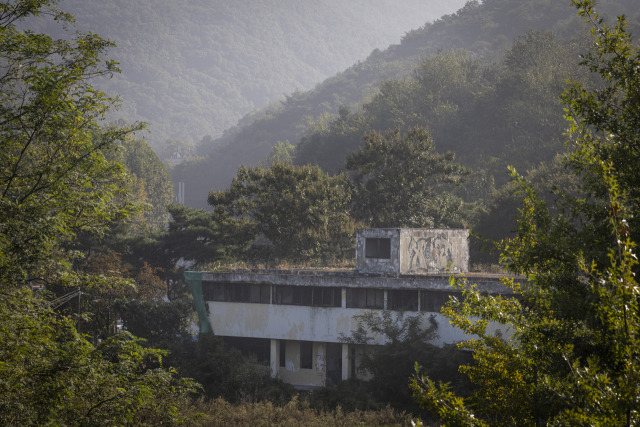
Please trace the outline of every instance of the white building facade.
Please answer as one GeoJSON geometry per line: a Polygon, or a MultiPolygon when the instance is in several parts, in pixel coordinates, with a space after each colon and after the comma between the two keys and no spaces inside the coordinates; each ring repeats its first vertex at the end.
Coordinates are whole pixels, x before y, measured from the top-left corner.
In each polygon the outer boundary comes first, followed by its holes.
{"type": "MultiPolygon", "coordinates": [[[[450,272],[465,274],[468,270],[467,230],[393,229],[362,229],[356,233],[356,269],[339,271],[309,270],[276,270],[209,272],[186,272],[185,276],[193,294],[202,332],[212,331],[231,343],[254,352],[260,360],[268,361],[273,376],[300,388],[320,387],[357,376],[359,346],[343,342],[358,326],[358,316],[370,311],[414,314],[423,313],[434,317],[438,326],[436,344],[454,343],[468,338],[450,324],[439,312],[442,305],[458,291],[449,286],[450,272]]],[[[466,275],[482,292],[506,294],[507,290],[500,284],[498,276],[466,275]]],[[[384,337],[373,336],[374,344],[384,344],[384,337]]],[[[495,325],[496,329],[506,332],[503,325],[495,325]]]]}

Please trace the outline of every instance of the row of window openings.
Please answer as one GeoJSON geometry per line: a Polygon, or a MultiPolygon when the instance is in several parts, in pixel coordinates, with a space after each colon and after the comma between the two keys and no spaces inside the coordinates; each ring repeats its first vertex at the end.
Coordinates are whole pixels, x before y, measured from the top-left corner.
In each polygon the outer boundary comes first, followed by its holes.
{"type": "MultiPolygon", "coordinates": [[[[321,287],[274,285],[273,300],[271,300],[271,285],[238,283],[203,283],[203,296],[206,301],[253,303],[308,306],[325,307],[342,307],[342,288],[336,287],[321,287]]],[[[392,310],[438,312],[454,293],[438,291],[398,290],[388,290],[386,308],[392,310]]],[[[381,289],[362,288],[358,289],[347,288],[346,295],[346,308],[362,308],[385,309],[385,291],[381,289]]]]}

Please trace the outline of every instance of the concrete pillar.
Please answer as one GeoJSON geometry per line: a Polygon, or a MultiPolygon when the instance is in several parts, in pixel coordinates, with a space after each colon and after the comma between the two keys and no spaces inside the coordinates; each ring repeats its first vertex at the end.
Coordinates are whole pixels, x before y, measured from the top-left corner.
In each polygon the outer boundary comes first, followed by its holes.
{"type": "Polygon", "coordinates": [[[270,359],[271,377],[275,379],[278,373],[279,351],[278,340],[274,339],[270,339],[270,359]]]}
{"type": "Polygon", "coordinates": [[[342,343],[342,379],[343,381],[348,379],[349,377],[349,368],[350,364],[349,361],[349,345],[346,343],[342,343]]]}
{"type": "Polygon", "coordinates": [[[341,308],[346,308],[347,290],[346,288],[342,288],[341,291],[341,308]]]}

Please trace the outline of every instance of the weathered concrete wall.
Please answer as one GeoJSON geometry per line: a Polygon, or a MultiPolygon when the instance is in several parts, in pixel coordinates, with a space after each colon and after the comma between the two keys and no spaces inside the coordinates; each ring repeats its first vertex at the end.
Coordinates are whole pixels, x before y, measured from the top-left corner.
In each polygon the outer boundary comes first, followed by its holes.
{"type": "MultiPolygon", "coordinates": [[[[254,283],[258,284],[304,286],[356,288],[403,289],[418,289],[450,291],[449,274],[409,275],[401,277],[397,276],[374,275],[360,274],[354,271],[296,270],[265,270],[263,271],[248,271],[206,272],[202,273],[202,282],[254,283]]],[[[465,275],[471,283],[477,284],[480,291],[487,292],[508,294],[512,293],[500,283],[500,279],[505,275],[469,273],[465,275]]]]}
{"type": "Polygon", "coordinates": [[[312,388],[317,387],[322,387],[326,385],[326,347],[324,342],[314,342],[312,353],[312,369],[301,369],[300,352],[300,341],[286,341],[286,356],[285,367],[278,367],[276,376],[285,382],[299,386],[312,388]]]}
{"type": "MultiPolygon", "coordinates": [[[[349,337],[358,327],[357,316],[370,311],[381,313],[379,309],[346,308],[347,289],[375,288],[385,290],[385,295],[394,290],[416,290],[447,295],[453,291],[449,286],[449,274],[413,275],[401,275],[359,274],[354,271],[290,271],[283,270],[254,272],[245,271],[235,272],[207,272],[202,274],[204,286],[211,283],[255,283],[265,285],[307,286],[322,287],[342,287],[340,307],[327,307],[243,302],[203,301],[206,306],[205,315],[209,320],[215,334],[222,336],[271,339],[271,368],[272,374],[295,386],[306,388],[324,386],[327,382],[327,347],[342,342],[342,337],[349,337]],[[311,369],[300,368],[300,341],[313,341],[313,364],[311,369]],[[284,368],[280,366],[280,339],[286,342],[286,359],[284,368]]],[[[436,345],[459,342],[471,338],[452,326],[446,318],[439,313],[422,312],[426,328],[429,316],[433,315],[438,325],[438,337],[432,342],[436,345]]],[[[478,290],[487,292],[510,293],[500,282],[498,275],[485,275],[467,274],[469,282],[477,284],[478,290]]],[[[350,345],[342,344],[342,379],[360,376],[356,368],[360,363],[362,348],[356,347],[355,357],[356,366],[352,367],[350,345]]],[[[510,336],[506,325],[492,324],[489,329],[491,333],[499,330],[506,337],[510,336]]],[[[384,336],[372,335],[372,344],[382,344],[386,342],[384,336]]],[[[406,315],[417,315],[418,311],[410,311],[406,315]]]]}
{"type": "Polygon", "coordinates": [[[363,272],[389,274],[398,274],[400,266],[400,256],[399,252],[400,246],[400,229],[357,229],[356,234],[356,271],[363,272]],[[367,258],[366,253],[366,247],[365,243],[367,238],[383,238],[390,239],[390,256],[388,259],[382,258],[367,258]]]}
{"type": "MultiPolygon", "coordinates": [[[[352,332],[358,328],[358,322],[354,317],[372,310],[349,308],[333,308],[264,304],[218,302],[208,302],[211,324],[216,335],[226,336],[275,339],[292,341],[341,342],[341,336],[351,336],[352,332]]],[[[471,338],[466,336],[458,329],[453,327],[445,317],[438,313],[425,313],[425,327],[428,327],[428,316],[433,315],[438,325],[438,337],[432,342],[436,345],[459,342],[471,338]]],[[[386,344],[384,337],[372,335],[373,344],[386,344]]],[[[505,326],[496,324],[492,326],[493,330],[500,329],[502,333],[506,332],[505,326]]]]}
{"type": "Polygon", "coordinates": [[[460,229],[401,229],[400,234],[400,274],[422,274],[445,273],[450,268],[452,273],[467,273],[469,261],[468,231],[460,229]]]}
{"type": "Polygon", "coordinates": [[[468,231],[460,229],[357,229],[356,234],[356,270],[361,273],[372,273],[394,275],[417,275],[447,273],[450,266],[452,272],[463,273],[468,271],[469,258],[468,237],[468,231]],[[390,239],[390,255],[387,259],[367,256],[367,242],[373,239],[390,239]]]}

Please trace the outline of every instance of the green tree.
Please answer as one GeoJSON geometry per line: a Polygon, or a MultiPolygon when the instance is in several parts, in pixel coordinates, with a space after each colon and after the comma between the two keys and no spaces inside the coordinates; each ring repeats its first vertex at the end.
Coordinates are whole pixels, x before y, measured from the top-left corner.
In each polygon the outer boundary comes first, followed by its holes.
{"type": "Polygon", "coordinates": [[[355,186],[352,208],[354,218],[372,227],[439,227],[462,224],[460,213],[463,202],[451,193],[454,185],[462,182],[466,174],[465,169],[454,162],[454,155],[451,151],[443,154],[435,153],[435,145],[428,131],[423,128],[413,128],[404,136],[398,130],[389,132],[384,136],[374,131],[365,137],[365,146],[346,158],[346,169],[352,172],[351,178],[355,186]]]}
{"type": "Polygon", "coordinates": [[[594,50],[584,57],[583,63],[603,78],[603,89],[588,90],[576,83],[563,95],[570,123],[571,150],[567,164],[581,180],[582,197],[559,193],[555,206],[550,206],[521,178],[517,177],[525,196],[515,237],[501,242],[502,259],[511,271],[525,275],[527,282],[505,281],[519,298],[483,297],[461,282],[467,296],[463,303],[450,303],[444,311],[454,325],[480,338],[462,344],[474,352],[475,364],[461,368],[479,388],[470,396],[461,398],[428,378],[418,376],[411,382],[415,397],[420,403],[438,413],[448,425],[634,425],[638,423],[638,391],[640,387],[640,310],[638,296],[636,247],[638,203],[637,187],[639,94],[640,53],[626,30],[624,16],[612,27],[607,26],[594,11],[594,0],[572,1],[583,18],[593,25],[594,50]],[[489,335],[485,329],[490,321],[509,325],[511,333],[507,338],[489,335]]]}
{"type": "Polygon", "coordinates": [[[181,259],[192,268],[203,268],[206,264],[221,260],[230,260],[242,255],[248,246],[248,242],[253,236],[253,229],[247,221],[230,218],[217,212],[212,212],[201,209],[195,209],[180,205],[171,205],[169,209],[172,219],[162,240],[165,253],[169,256],[165,265],[176,265],[181,259]]]}
{"type": "Polygon", "coordinates": [[[57,19],[66,27],[72,24],[72,17],[59,11],[54,0],[16,0],[0,2],[0,255],[0,425],[148,425],[177,424],[186,420],[178,408],[197,387],[190,379],[177,379],[175,371],[161,367],[164,352],[143,346],[141,341],[127,333],[110,337],[95,346],[77,332],[75,321],[54,310],[65,299],[46,301],[55,286],[72,285],[102,293],[127,291],[132,282],[104,270],[96,274],[74,269],[79,254],[71,244],[79,232],[101,235],[117,220],[125,217],[132,211],[126,202],[127,178],[123,165],[104,156],[138,126],[122,128],[101,126],[104,115],[117,101],[92,87],[91,79],[117,72],[116,63],[103,58],[111,43],[93,34],[68,34],[58,40],[29,30],[30,19],[39,16],[57,19]],[[25,285],[45,285],[39,294],[25,285]]]}
{"type": "Polygon", "coordinates": [[[0,408],[0,425],[78,425],[176,425],[188,420],[178,409],[188,403],[190,394],[198,389],[192,380],[178,378],[175,371],[161,369],[164,352],[144,347],[142,341],[125,332],[94,345],[79,335],[69,319],[59,317],[41,300],[31,298],[28,291],[4,294],[0,308],[0,408]]]}
{"type": "Polygon", "coordinates": [[[265,167],[270,167],[275,161],[286,163],[291,163],[295,155],[296,147],[292,144],[287,141],[278,141],[274,146],[269,154],[265,160],[265,167]]]}
{"type": "Polygon", "coordinates": [[[360,113],[352,113],[346,105],[339,106],[339,113],[337,117],[326,113],[309,123],[307,129],[297,145],[295,153],[295,164],[316,164],[329,173],[338,173],[342,168],[346,156],[357,148],[362,142],[362,135],[371,127],[367,117],[360,113]]]}
{"type": "Polygon", "coordinates": [[[170,358],[172,365],[180,368],[181,372],[197,380],[203,387],[204,395],[208,398],[224,398],[227,402],[268,401],[275,405],[287,403],[293,396],[293,387],[277,379],[272,378],[269,366],[263,363],[259,363],[253,354],[246,356],[237,349],[226,345],[223,338],[210,333],[199,335],[197,340],[188,337],[179,342],[175,340],[172,345],[170,358]]]}
{"type": "Polygon", "coordinates": [[[405,409],[414,412],[418,409],[412,400],[410,391],[407,387],[407,380],[413,373],[416,360],[439,380],[453,382],[459,385],[464,380],[457,371],[458,366],[469,361],[469,353],[457,350],[452,344],[440,348],[432,342],[438,337],[437,330],[438,326],[433,316],[427,318],[424,314],[410,315],[406,313],[396,314],[386,310],[381,312],[369,311],[361,315],[355,316],[359,326],[347,337],[342,337],[342,341],[361,347],[363,351],[357,355],[359,373],[370,379],[365,382],[365,392],[382,405],[392,404],[396,409],[405,409]],[[382,345],[372,345],[373,337],[385,339],[386,343],[382,345]]]}
{"type": "Polygon", "coordinates": [[[179,335],[191,336],[189,329],[193,321],[192,301],[182,300],[171,302],[160,300],[119,299],[114,302],[114,310],[123,321],[127,331],[138,337],[148,340],[153,345],[161,345],[163,340],[170,340],[179,335]]]}
{"type": "Polygon", "coordinates": [[[173,201],[174,193],[172,180],[167,168],[144,139],[127,138],[115,152],[114,159],[125,166],[128,174],[128,186],[130,199],[141,206],[139,217],[133,219],[135,232],[145,228],[157,228],[166,226],[169,219],[167,208],[173,201]]]}
{"type": "Polygon", "coordinates": [[[20,284],[27,278],[44,280],[48,274],[66,269],[68,255],[59,244],[72,237],[79,231],[103,232],[110,221],[123,215],[123,206],[114,203],[124,190],[124,172],[120,164],[106,160],[103,152],[139,126],[123,128],[100,127],[99,123],[111,106],[118,102],[91,86],[90,79],[118,72],[114,61],[103,59],[104,52],[114,44],[93,34],[78,34],[72,39],[53,39],[46,35],[19,29],[27,18],[40,15],[50,15],[69,25],[73,19],[55,8],[55,0],[24,1],[0,3],[0,124],[0,279],[5,283],[20,284]]]}
{"type": "Polygon", "coordinates": [[[316,166],[296,166],[276,161],[270,168],[257,167],[251,168],[241,167],[228,190],[211,192],[208,200],[216,215],[229,221],[227,227],[252,228],[254,237],[250,242],[255,255],[261,260],[277,260],[304,261],[319,260],[327,262],[352,256],[353,240],[353,224],[349,215],[349,207],[351,191],[346,174],[330,176],[316,166]]]}

